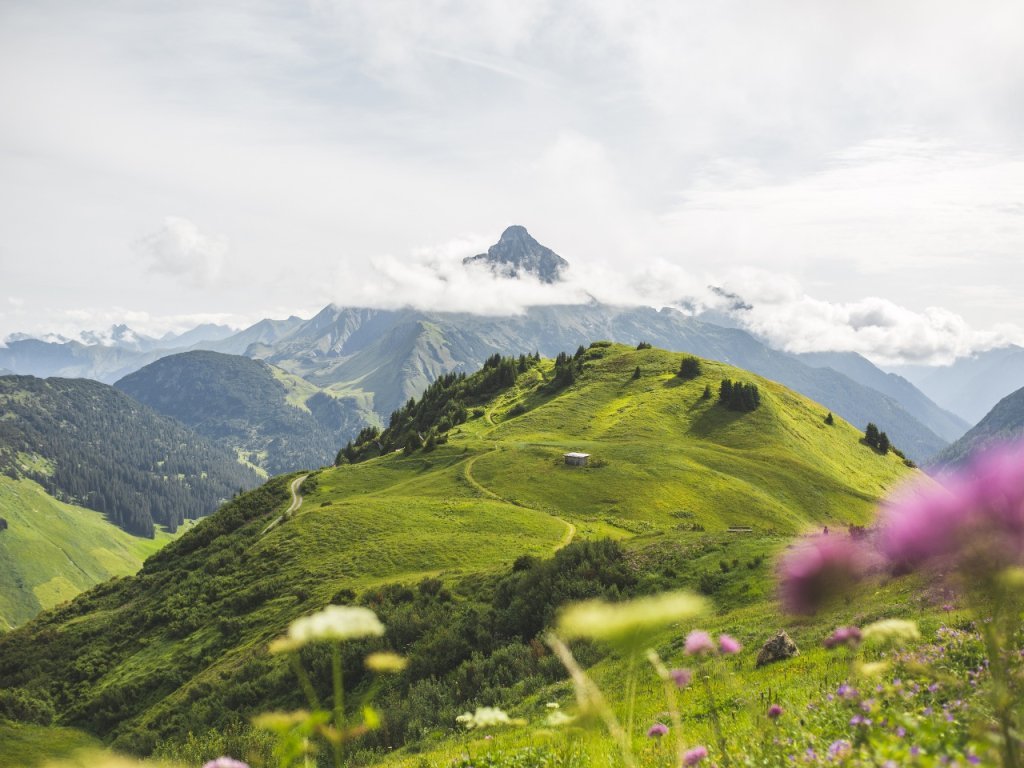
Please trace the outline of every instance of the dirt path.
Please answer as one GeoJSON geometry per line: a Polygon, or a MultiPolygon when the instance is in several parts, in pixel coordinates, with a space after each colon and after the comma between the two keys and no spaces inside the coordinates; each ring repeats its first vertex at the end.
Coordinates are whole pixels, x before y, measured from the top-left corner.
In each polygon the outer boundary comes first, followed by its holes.
{"type": "MultiPolygon", "coordinates": [[[[489,451],[474,456],[465,463],[463,470],[464,476],[469,485],[486,497],[508,504],[526,509],[532,509],[536,511],[541,511],[512,500],[507,499],[494,492],[479,482],[472,474],[473,467],[478,459],[497,452],[500,448],[496,447],[489,451]]],[[[553,550],[556,552],[568,545],[576,535],[577,530],[574,524],[557,515],[552,515],[566,526],[566,532],[553,550]]]]}
{"type": "Polygon", "coordinates": [[[262,536],[267,533],[284,520],[290,517],[299,510],[303,502],[303,497],[300,492],[301,483],[308,477],[308,474],[295,478],[290,484],[289,489],[291,494],[292,500],[290,505],[286,511],[271,522],[261,533],[262,536]]]}

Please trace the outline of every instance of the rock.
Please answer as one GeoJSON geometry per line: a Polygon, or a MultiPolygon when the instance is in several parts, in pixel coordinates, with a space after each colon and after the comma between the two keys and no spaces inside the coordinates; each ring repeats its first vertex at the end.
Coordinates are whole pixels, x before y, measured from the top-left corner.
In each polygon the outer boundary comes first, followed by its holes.
{"type": "Polygon", "coordinates": [[[799,649],[786,632],[782,630],[764,644],[757,655],[756,666],[760,667],[766,664],[787,659],[799,654],[799,649]]]}

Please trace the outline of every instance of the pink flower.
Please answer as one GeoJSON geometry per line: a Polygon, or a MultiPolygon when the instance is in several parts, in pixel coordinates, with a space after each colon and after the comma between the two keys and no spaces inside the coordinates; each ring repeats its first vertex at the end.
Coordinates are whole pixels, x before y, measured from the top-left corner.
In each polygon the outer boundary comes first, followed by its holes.
{"type": "Polygon", "coordinates": [[[693,766],[698,764],[708,756],[708,749],[704,746],[697,746],[685,752],[683,756],[683,766],[693,766]]]}
{"type": "Polygon", "coordinates": [[[783,713],[783,709],[780,705],[776,704],[772,704],[767,711],[767,715],[770,719],[775,720],[780,717],[783,713]]]}
{"type": "Polygon", "coordinates": [[[647,730],[647,737],[652,738],[659,739],[667,734],[669,730],[667,726],[661,723],[655,723],[647,730]]]}
{"type": "Polygon", "coordinates": [[[249,768],[249,766],[245,763],[226,756],[222,756],[206,763],[201,768],[249,768]]]}
{"type": "Polygon", "coordinates": [[[679,689],[685,688],[692,682],[692,671],[685,668],[677,668],[669,671],[669,676],[674,682],[679,689]]]}
{"type": "Polygon", "coordinates": [[[713,653],[715,649],[712,639],[707,632],[700,630],[693,630],[686,637],[684,648],[684,652],[689,655],[695,655],[703,653],[713,653]]]}
{"type": "Polygon", "coordinates": [[[734,638],[726,634],[722,634],[719,638],[719,648],[722,654],[733,655],[739,653],[743,646],[734,638]]]}
{"type": "Polygon", "coordinates": [[[881,518],[880,548],[895,566],[905,568],[931,564],[955,568],[974,576],[991,574],[1014,564],[1024,563],[1024,442],[1015,446],[1005,445],[980,455],[965,468],[940,478],[941,484],[919,484],[888,504],[881,518]]]}
{"type": "Polygon", "coordinates": [[[829,637],[824,640],[824,645],[828,650],[843,645],[851,647],[855,647],[860,643],[861,637],[861,631],[855,626],[838,627],[829,637]]]}
{"type": "Polygon", "coordinates": [[[846,592],[849,588],[863,577],[867,569],[867,559],[864,552],[850,539],[840,536],[819,536],[809,540],[786,555],[780,562],[780,595],[784,609],[790,613],[808,615],[815,613],[828,602],[846,592]]]}

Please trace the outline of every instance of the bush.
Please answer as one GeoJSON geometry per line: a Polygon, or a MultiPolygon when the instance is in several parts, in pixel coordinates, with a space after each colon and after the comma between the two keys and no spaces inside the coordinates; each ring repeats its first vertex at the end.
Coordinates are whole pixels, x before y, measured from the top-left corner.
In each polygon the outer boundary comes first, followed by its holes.
{"type": "Polygon", "coordinates": [[[21,688],[0,689],[0,717],[9,720],[46,726],[53,722],[55,715],[55,710],[51,700],[40,695],[31,693],[21,688]]]}

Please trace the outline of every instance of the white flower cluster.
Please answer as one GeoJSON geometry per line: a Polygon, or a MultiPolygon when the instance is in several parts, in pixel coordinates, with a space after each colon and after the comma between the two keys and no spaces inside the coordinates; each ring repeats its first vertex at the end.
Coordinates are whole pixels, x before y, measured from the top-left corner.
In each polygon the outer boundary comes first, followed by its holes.
{"type": "Polygon", "coordinates": [[[474,713],[468,712],[456,717],[456,721],[471,730],[506,725],[520,725],[523,721],[510,718],[504,711],[496,707],[478,707],[474,713]]]}
{"type": "Polygon", "coordinates": [[[271,652],[279,652],[298,649],[312,642],[328,640],[344,640],[383,635],[384,627],[372,611],[363,607],[330,605],[318,613],[297,619],[290,624],[287,636],[271,643],[271,652]]]}

